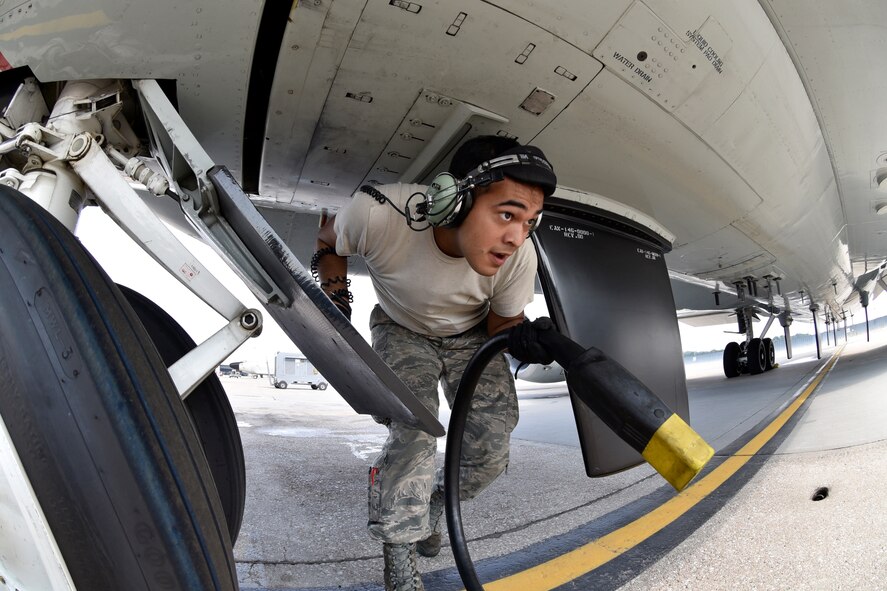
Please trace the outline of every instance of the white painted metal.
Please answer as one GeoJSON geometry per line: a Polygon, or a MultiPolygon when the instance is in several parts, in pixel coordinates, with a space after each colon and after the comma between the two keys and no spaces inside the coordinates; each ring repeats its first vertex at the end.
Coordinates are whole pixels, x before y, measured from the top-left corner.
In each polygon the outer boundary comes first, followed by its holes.
{"type": "Polygon", "coordinates": [[[75,591],[74,585],[48,523],[43,513],[2,417],[0,417],[0,590],[32,590],[43,589],[57,591],[75,591]]]}
{"type": "MultiPolygon", "coordinates": [[[[313,133],[311,145],[294,197],[302,202],[331,204],[334,208],[354,192],[365,178],[383,182],[396,182],[410,162],[389,153],[406,154],[413,147],[412,141],[400,138],[405,119],[424,89],[433,89],[447,96],[508,118],[508,126],[490,128],[491,133],[502,131],[528,142],[560,113],[601,69],[601,65],[586,54],[533,24],[486,3],[461,0],[444,2],[425,2],[418,13],[402,10],[385,2],[369,2],[355,27],[313,133]],[[555,95],[557,100],[543,115],[535,116],[518,107],[537,86],[555,95]],[[516,61],[532,45],[532,51],[523,63],[516,61]],[[460,14],[466,14],[458,30],[452,29],[460,14]],[[507,28],[508,35],[490,34],[507,28]],[[572,74],[572,80],[558,71],[572,74]]],[[[278,72],[287,68],[286,62],[278,62],[278,72]]]]}
{"type": "MultiPolygon", "coordinates": [[[[140,80],[135,82],[135,87],[145,104],[151,108],[146,114],[149,125],[149,133],[152,133],[156,151],[155,155],[162,163],[172,182],[179,181],[186,176],[195,186],[191,191],[201,191],[204,176],[214,165],[214,161],[195,137],[187,125],[182,121],[181,116],[173,107],[156,80],[140,80]],[[162,128],[165,135],[161,137],[156,127],[162,128]]],[[[178,192],[183,192],[181,188],[177,187],[178,192]]]]}
{"type": "Polygon", "coordinates": [[[85,190],[81,181],[73,175],[63,162],[53,161],[42,165],[41,169],[22,174],[11,168],[0,172],[0,182],[24,193],[48,211],[66,227],[73,232],[76,226],[85,196],[85,190]]]}
{"type": "Polygon", "coordinates": [[[36,80],[31,78],[18,88],[3,112],[3,124],[13,131],[28,123],[42,121],[49,113],[48,109],[36,80]]]}
{"type": "Polygon", "coordinates": [[[642,2],[634,2],[594,51],[594,56],[623,79],[642,92],[667,111],[673,111],[684,103],[715,67],[722,68],[720,60],[714,64],[700,62],[698,58],[694,41],[703,35],[714,42],[722,52],[730,50],[730,42],[716,20],[708,19],[698,32],[693,28],[694,37],[690,38],[682,31],[673,29],[642,2]]]}
{"type": "Polygon", "coordinates": [[[210,147],[214,160],[228,163],[232,170],[239,170],[242,155],[243,119],[249,85],[250,68],[262,2],[258,0],[225,1],[195,0],[184,3],[174,0],[141,1],[137,0],[35,0],[0,8],[0,44],[3,54],[13,65],[28,64],[40,82],[79,79],[111,78],[128,79],[154,78],[176,80],[178,106],[192,128],[210,147]]]}
{"type": "Polygon", "coordinates": [[[247,310],[241,317],[235,318],[209,338],[169,367],[169,372],[175,384],[181,398],[185,399],[215,368],[248,339],[262,328],[261,315],[257,310],[247,310]]]}
{"type": "Polygon", "coordinates": [[[536,140],[554,165],[560,184],[597,193],[643,212],[676,234],[676,248],[689,244],[741,218],[760,204],[761,199],[728,164],[676,119],[663,115],[661,108],[606,69],[536,140]]]}
{"type": "Polygon", "coordinates": [[[72,161],[71,165],[84,181],[97,196],[103,209],[128,235],[145,249],[154,259],[192,292],[226,319],[238,318],[247,308],[206,269],[153,213],[136,194],[97,144],[91,140],[84,157],[72,161]]]}
{"type": "Polygon", "coordinates": [[[555,192],[555,196],[598,208],[604,211],[612,212],[621,217],[632,221],[646,228],[670,244],[674,243],[676,236],[655,220],[644,213],[626,205],[612,200],[602,196],[559,186],[555,192]]]}
{"type": "Polygon", "coordinates": [[[155,156],[162,162],[172,184],[177,182],[183,212],[189,223],[214,247],[216,251],[243,280],[259,300],[265,302],[277,300],[286,306],[288,299],[244,245],[240,242],[227,222],[220,214],[215,190],[207,176],[214,163],[154,80],[141,80],[136,83],[149,129],[153,137],[155,156]]]}
{"type": "MultiPolygon", "coordinates": [[[[296,187],[301,177],[317,123],[354,29],[366,2],[319,2],[310,1],[295,3],[278,58],[268,116],[260,191],[262,196],[285,205],[295,205],[304,210],[310,210],[320,204],[303,194],[296,195],[296,187]]],[[[315,146],[315,150],[323,150],[331,166],[336,166],[338,161],[351,146],[315,146]]],[[[344,205],[346,196],[343,190],[334,206],[344,205]]]]}
{"type": "Polygon", "coordinates": [[[887,85],[881,67],[887,55],[881,23],[887,19],[887,5],[877,0],[867,0],[850,3],[845,7],[826,2],[809,3],[796,0],[784,3],[761,0],[761,5],[770,18],[788,53],[796,65],[796,71],[810,97],[830,155],[841,198],[842,212],[846,219],[848,248],[856,271],[861,272],[883,262],[887,248],[887,221],[876,218],[875,207],[884,200],[876,184],[877,168],[884,165],[881,156],[886,150],[887,118],[883,114],[883,98],[887,85]]]}
{"type": "MultiPolygon", "coordinates": [[[[404,145],[409,145],[408,154],[399,151],[399,157],[411,158],[408,167],[399,178],[399,182],[408,183],[421,182],[433,168],[437,166],[447,151],[459,137],[459,133],[471,120],[476,118],[475,125],[485,120],[501,125],[508,123],[508,119],[486,110],[431,91],[424,91],[417,100],[418,112],[411,111],[396,134],[396,141],[404,145]],[[426,107],[433,102],[433,111],[450,107],[449,113],[442,121],[432,120],[422,114],[422,107],[426,107]],[[435,125],[433,135],[424,139],[422,129],[435,125]]],[[[371,170],[370,175],[376,176],[376,172],[371,170]]]]}

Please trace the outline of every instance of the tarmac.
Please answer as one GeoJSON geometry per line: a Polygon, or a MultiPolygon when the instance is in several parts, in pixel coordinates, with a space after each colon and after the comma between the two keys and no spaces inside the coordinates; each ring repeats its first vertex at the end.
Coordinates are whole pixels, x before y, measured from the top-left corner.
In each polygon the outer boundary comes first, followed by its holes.
{"type": "MultiPolygon", "coordinates": [[[[716,448],[716,455],[696,481],[679,495],[647,464],[602,478],[586,478],[565,385],[519,384],[521,420],[512,438],[510,469],[476,499],[462,505],[462,516],[472,558],[484,588],[529,591],[556,589],[884,589],[887,578],[887,515],[883,498],[887,483],[887,393],[882,385],[887,362],[887,340],[868,343],[858,337],[845,346],[824,350],[822,359],[801,355],[771,372],[728,380],[718,373],[688,366],[691,424],[716,448]]],[[[366,474],[388,431],[368,417],[358,415],[331,389],[321,392],[307,388],[277,390],[264,380],[222,378],[239,422],[247,469],[247,499],[243,525],[234,550],[242,590],[382,590],[381,545],[366,534],[366,474]]],[[[419,560],[427,590],[463,589],[450,549],[445,546],[438,558],[419,560]]],[[[438,461],[443,462],[444,439],[440,440],[438,461]]]]}

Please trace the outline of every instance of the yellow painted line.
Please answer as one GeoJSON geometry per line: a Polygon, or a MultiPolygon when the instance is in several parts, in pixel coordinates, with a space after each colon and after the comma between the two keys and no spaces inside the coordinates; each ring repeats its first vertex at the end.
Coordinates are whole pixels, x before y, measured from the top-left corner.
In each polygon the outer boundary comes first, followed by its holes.
{"type": "Polygon", "coordinates": [[[786,423],[818,386],[836,362],[842,350],[842,346],[795,400],[775,419],[738,451],[700,480],[662,505],[627,525],[583,546],[544,563],[502,579],[485,584],[484,588],[489,591],[501,591],[519,589],[523,591],[549,591],[590,572],[639,544],[673,522],[722,485],[753,457],[786,423]]]}

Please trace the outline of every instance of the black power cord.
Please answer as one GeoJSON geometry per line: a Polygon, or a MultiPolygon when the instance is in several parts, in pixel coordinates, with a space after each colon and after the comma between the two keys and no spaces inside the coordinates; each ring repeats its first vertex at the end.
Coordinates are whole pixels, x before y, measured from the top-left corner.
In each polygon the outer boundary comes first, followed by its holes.
{"type": "Polygon", "coordinates": [[[478,579],[468,550],[461,519],[460,492],[460,464],[463,435],[474,392],[482,373],[491,360],[506,349],[508,345],[508,332],[495,336],[486,342],[477,350],[468,363],[458,386],[449,423],[445,457],[444,480],[444,492],[445,512],[451,545],[458,570],[467,591],[483,591],[483,586],[478,579]]]}
{"type": "Polygon", "coordinates": [[[510,348],[513,355],[520,359],[529,359],[534,362],[550,362],[549,356],[559,361],[567,369],[571,361],[584,352],[581,346],[557,333],[549,319],[545,318],[532,323],[528,322],[496,335],[484,343],[475,353],[466,366],[457,389],[448,428],[444,472],[444,495],[445,511],[450,540],[457,568],[467,591],[483,591],[483,587],[478,578],[468,550],[461,517],[460,494],[460,462],[463,436],[475,389],[483,372],[495,356],[510,348]],[[542,330],[544,345],[539,344],[540,334],[534,331],[534,327],[542,330]]]}
{"type": "Polygon", "coordinates": [[[714,450],[662,401],[629,371],[594,347],[587,349],[557,332],[550,318],[541,318],[531,322],[525,322],[491,338],[478,349],[467,364],[456,393],[448,429],[444,473],[444,500],[451,545],[458,570],[467,591],[483,591],[468,550],[461,519],[460,494],[460,473],[462,440],[474,393],[482,373],[491,360],[507,348],[514,357],[522,361],[545,364],[555,360],[566,370],[568,390],[574,394],[622,439],[640,453],[678,492],[687,486],[713,455],[714,450]]]}

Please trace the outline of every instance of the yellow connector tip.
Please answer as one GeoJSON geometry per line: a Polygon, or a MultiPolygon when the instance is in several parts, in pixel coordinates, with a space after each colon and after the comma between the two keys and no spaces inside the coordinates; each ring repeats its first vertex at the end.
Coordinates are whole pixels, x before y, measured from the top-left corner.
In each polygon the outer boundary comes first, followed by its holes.
{"type": "Polygon", "coordinates": [[[682,419],[676,414],[672,414],[657,430],[644,449],[642,456],[652,466],[678,491],[683,490],[702,469],[714,455],[714,449],[682,419]]]}

